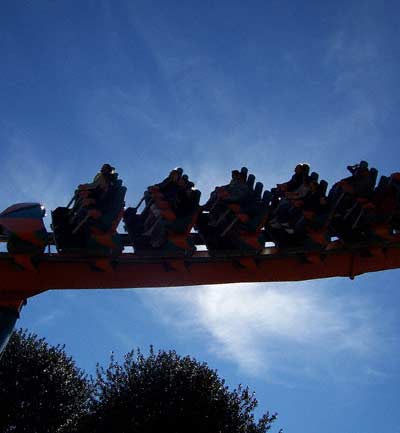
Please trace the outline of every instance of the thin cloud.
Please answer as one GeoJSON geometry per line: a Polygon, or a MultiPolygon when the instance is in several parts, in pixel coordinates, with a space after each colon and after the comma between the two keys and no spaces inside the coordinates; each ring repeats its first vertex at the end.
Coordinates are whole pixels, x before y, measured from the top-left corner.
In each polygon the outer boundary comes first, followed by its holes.
{"type": "Polygon", "coordinates": [[[52,326],[56,322],[60,322],[65,316],[65,311],[64,311],[60,309],[53,309],[51,312],[42,316],[35,322],[34,321],[33,327],[43,326],[47,327],[52,326]]]}
{"type": "MultiPolygon", "coordinates": [[[[194,332],[202,333],[211,352],[234,363],[247,374],[258,376],[270,381],[287,382],[289,377],[293,380],[300,372],[316,379],[333,371],[335,362],[351,357],[367,362],[376,355],[376,347],[383,344],[379,340],[379,329],[374,318],[377,312],[369,305],[349,296],[336,297],[328,294],[321,290],[322,283],[309,283],[281,284],[279,288],[269,285],[249,284],[218,286],[206,286],[198,288],[184,289],[157,290],[151,295],[143,296],[144,301],[155,314],[171,326],[176,325],[177,332],[188,337],[194,332]]],[[[369,366],[369,371],[378,371],[369,366]]]]}
{"type": "Polygon", "coordinates": [[[6,155],[3,168],[4,177],[7,181],[4,186],[0,194],[1,200],[5,207],[17,202],[39,202],[45,205],[47,210],[48,215],[50,210],[66,203],[74,191],[67,191],[70,186],[70,179],[62,170],[58,170],[39,158],[35,151],[35,143],[22,133],[15,132],[3,138],[6,149],[6,155]]]}

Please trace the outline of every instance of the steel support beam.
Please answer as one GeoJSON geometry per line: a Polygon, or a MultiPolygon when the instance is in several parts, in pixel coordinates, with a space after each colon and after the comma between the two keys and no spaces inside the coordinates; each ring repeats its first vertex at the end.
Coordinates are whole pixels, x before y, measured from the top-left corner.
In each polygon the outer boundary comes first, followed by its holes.
{"type": "Polygon", "coordinates": [[[134,254],[123,254],[114,260],[76,257],[56,254],[45,255],[30,265],[24,266],[24,262],[19,262],[6,254],[0,256],[0,304],[7,302],[16,302],[47,290],[56,289],[99,289],[184,286],[231,283],[258,282],[294,281],[334,277],[353,277],[365,273],[400,268],[400,245],[389,245],[355,249],[342,248],[330,251],[298,251],[291,253],[271,249],[258,256],[237,256],[211,257],[205,252],[198,252],[190,258],[166,257],[139,257],[134,254]]]}

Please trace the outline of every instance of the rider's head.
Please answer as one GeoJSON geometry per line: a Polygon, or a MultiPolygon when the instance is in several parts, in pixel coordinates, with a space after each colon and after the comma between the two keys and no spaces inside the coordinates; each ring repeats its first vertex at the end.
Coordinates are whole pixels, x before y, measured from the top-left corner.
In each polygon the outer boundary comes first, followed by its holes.
{"type": "Polygon", "coordinates": [[[115,170],[115,167],[112,167],[110,164],[106,163],[101,168],[101,173],[107,175],[113,174],[115,170]]]}

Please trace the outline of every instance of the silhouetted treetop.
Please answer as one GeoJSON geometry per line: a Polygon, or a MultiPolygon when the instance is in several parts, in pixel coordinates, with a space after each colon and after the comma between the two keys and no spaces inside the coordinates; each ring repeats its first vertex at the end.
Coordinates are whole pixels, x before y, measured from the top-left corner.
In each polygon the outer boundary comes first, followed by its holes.
{"type": "Polygon", "coordinates": [[[63,346],[52,347],[42,338],[22,330],[13,333],[0,361],[0,432],[5,433],[55,433],[60,425],[79,416],[82,412],[86,411],[90,393],[90,386],[83,372],[77,367],[71,357],[67,356],[63,346]]]}
{"type": "Polygon", "coordinates": [[[76,431],[101,433],[118,432],[131,433],[163,432],[236,433],[263,433],[270,429],[272,422],[276,419],[276,415],[264,414],[260,420],[256,421],[253,412],[257,405],[257,400],[247,387],[240,386],[232,391],[225,385],[225,381],[219,377],[216,371],[188,356],[181,357],[174,351],[161,351],[155,352],[152,347],[147,357],[140,350],[129,352],[125,357],[124,362],[120,364],[112,358],[107,368],[97,367],[96,392],[92,402],[90,415],[83,419],[76,431]]]}

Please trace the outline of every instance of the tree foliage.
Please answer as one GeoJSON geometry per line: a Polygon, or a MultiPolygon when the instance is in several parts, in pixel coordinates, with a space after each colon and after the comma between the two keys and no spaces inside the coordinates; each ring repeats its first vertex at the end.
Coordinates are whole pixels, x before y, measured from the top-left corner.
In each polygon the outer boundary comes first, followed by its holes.
{"type": "Polygon", "coordinates": [[[55,433],[60,425],[76,417],[87,409],[90,393],[89,383],[81,370],[76,367],[74,361],[65,354],[63,346],[53,347],[35,335],[20,330],[13,333],[0,361],[0,432],[5,433],[55,433]]]}
{"type": "Polygon", "coordinates": [[[84,374],[66,354],[63,346],[52,347],[35,335],[21,330],[14,333],[0,361],[0,432],[5,433],[146,433],[154,432],[172,433],[267,433],[277,415],[266,413],[257,421],[254,416],[257,400],[247,387],[240,386],[231,392],[216,371],[188,356],[182,358],[174,351],[154,351],[152,347],[147,357],[138,350],[129,352],[120,364],[112,356],[108,368],[97,367],[96,377],[89,381],[84,374]]]}
{"type": "Polygon", "coordinates": [[[95,395],[93,399],[90,414],[82,419],[79,425],[73,431],[81,433],[108,433],[112,432],[131,433],[169,432],[180,433],[264,433],[269,430],[277,415],[267,413],[256,423],[253,412],[257,405],[255,397],[248,389],[243,387],[230,391],[223,380],[219,378],[216,371],[190,357],[181,357],[174,351],[160,351],[156,354],[151,347],[149,356],[144,356],[139,350],[128,353],[122,364],[117,363],[112,356],[109,366],[105,368],[97,367],[97,375],[95,383],[95,395]]]}

